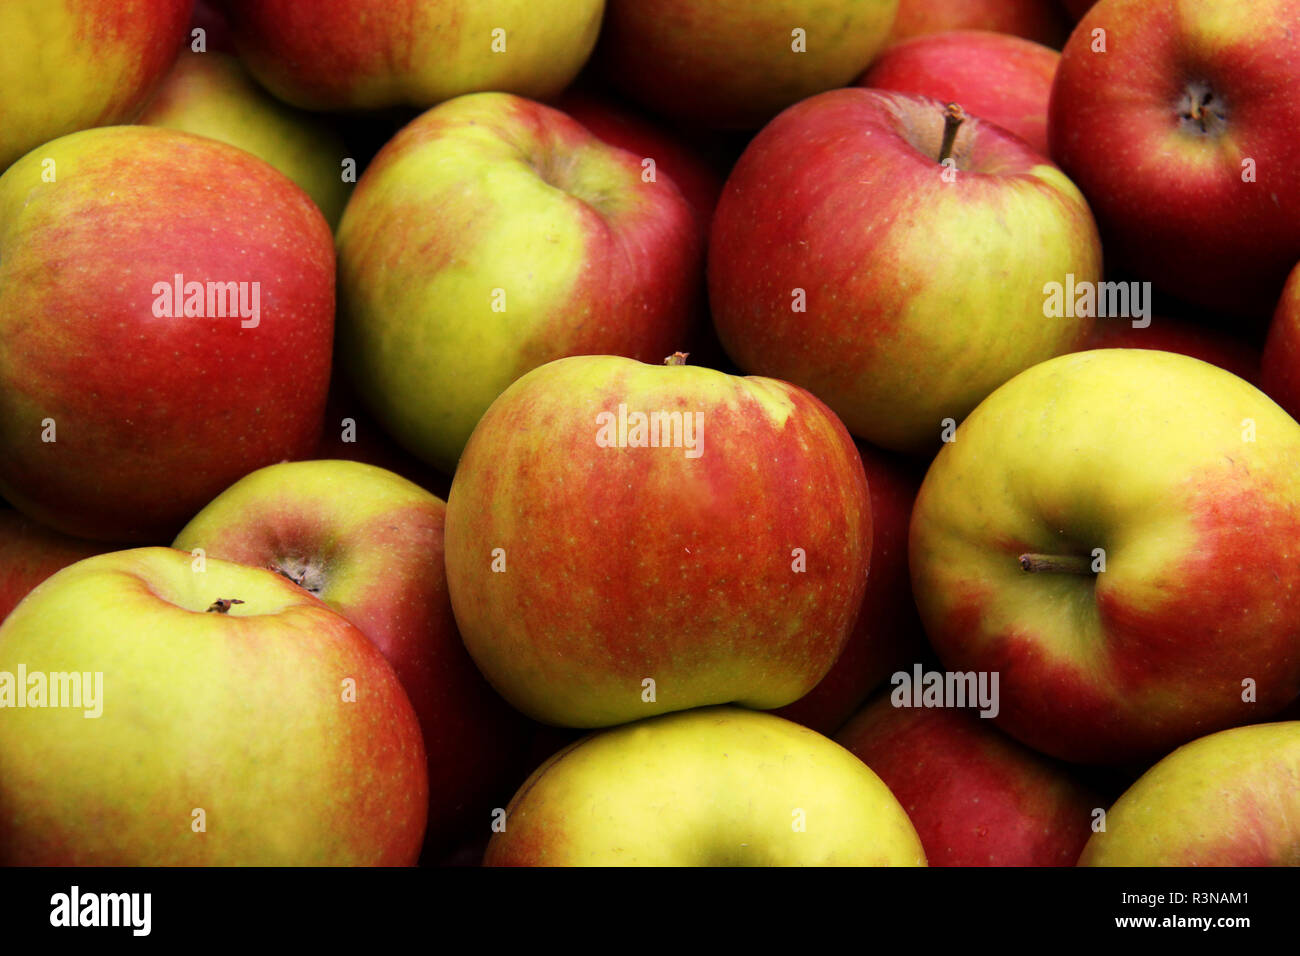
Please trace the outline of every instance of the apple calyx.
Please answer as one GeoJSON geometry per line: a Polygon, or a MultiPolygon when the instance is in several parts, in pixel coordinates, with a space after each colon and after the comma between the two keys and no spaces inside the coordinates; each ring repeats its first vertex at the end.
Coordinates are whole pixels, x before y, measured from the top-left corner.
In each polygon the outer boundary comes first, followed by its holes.
{"type": "Polygon", "coordinates": [[[1034,553],[1026,553],[1019,556],[1018,561],[1022,570],[1028,573],[1064,573],[1084,575],[1093,575],[1092,557],[1077,555],[1054,555],[1034,553]]]}
{"type": "Polygon", "coordinates": [[[218,598],[212,605],[207,608],[205,613],[212,613],[227,614],[233,605],[246,603],[240,599],[224,599],[218,598]]]}
{"type": "Polygon", "coordinates": [[[689,353],[678,351],[664,359],[664,366],[685,366],[689,353]]]}
{"type": "Polygon", "coordinates": [[[1220,135],[1227,126],[1227,116],[1220,100],[1216,99],[1213,91],[1207,83],[1195,82],[1188,85],[1180,102],[1179,115],[1185,128],[1194,124],[1194,129],[1203,134],[1220,135]]]}
{"type": "Polygon", "coordinates": [[[942,142],[938,159],[939,164],[944,164],[950,157],[958,130],[966,118],[964,111],[960,105],[954,102],[949,102],[945,107],[944,114],[945,124],[942,142]]]}
{"type": "Polygon", "coordinates": [[[302,558],[286,558],[269,565],[269,569],[314,595],[319,595],[326,585],[326,577],[323,568],[318,564],[302,558]]]}

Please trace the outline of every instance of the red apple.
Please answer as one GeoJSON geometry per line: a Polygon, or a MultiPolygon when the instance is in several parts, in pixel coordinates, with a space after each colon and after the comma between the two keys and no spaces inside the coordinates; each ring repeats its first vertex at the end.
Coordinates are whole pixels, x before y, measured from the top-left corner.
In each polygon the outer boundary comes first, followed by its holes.
{"type": "Polygon", "coordinates": [[[1262,357],[1261,388],[1295,418],[1300,419],[1300,265],[1292,271],[1276,309],[1262,357]]]}
{"type": "Polygon", "coordinates": [[[860,444],[858,448],[867,478],[872,514],[873,535],[869,575],[864,596],[852,633],[832,668],[808,694],[775,713],[827,735],[834,734],[889,674],[919,659],[926,651],[924,635],[912,596],[907,557],[907,542],[911,508],[921,480],[913,462],[860,444]]]}
{"type": "Polygon", "coordinates": [[[1076,24],[1098,0],[1061,0],[1062,5],[1076,24]]]}
{"type": "Polygon", "coordinates": [[[1300,25],[1300,0],[1253,0],[1246,9],[1234,0],[1102,0],[1082,19],[1065,48],[1052,93],[1048,124],[1052,158],[1073,178],[1091,202],[1105,238],[1108,260],[1182,299],[1211,309],[1245,315],[1268,313],[1275,303],[1288,273],[1300,258],[1300,194],[1293,169],[1293,130],[1300,127],[1300,49],[1294,37],[1300,25]]]}
{"type": "Polygon", "coordinates": [[[890,47],[856,83],[860,86],[923,95],[945,102],[959,102],[967,112],[999,125],[1024,139],[1035,151],[1047,155],[1047,113],[1053,79],[1060,56],[1056,50],[1015,36],[985,31],[964,30],[923,35],[890,47]]]}
{"type": "Polygon", "coordinates": [[[885,783],[902,804],[917,831],[930,866],[1073,866],[1091,835],[1094,810],[1106,807],[1104,802],[1074,778],[1069,768],[1010,739],[974,710],[952,708],[898,707],[887,690],[860,712],[834,738],[866,763],[885,783]]]}
{"type": "Polygon", "coordinates": [[[870,503],[861,461],[841,423],[813,396],[789,384],[684,365],[652,366],[609,355],[560,359],[524,375],[494,403],[472,435],[453,482],[447,513],[447,572],[453,606],[466,646],[489,681],[517,708],[544,723],[593,728],[709,704],[733,701],[763,709],[785,706],[810,691],[829,669],[845,643],[862,599],[871,548],[870,503]]]}
{"type": "Polygon", "coordinates": [[[960,30],[980,30],[1014,35],[1059,48],[1069,33],[1068,26],[1052,0],[901,0],[891,39],[895,42],[920,35],[960,30]]]}
{"type": "Polygon", "coordinates": [[[853,434],[885,448],[927,453],[940,443],[947,421],[958,422],[994,388],[1032,364],[1079,347],[1093,324],[1089,316],[1046,318],[1046,284],[1100,279],[1101,249],[1094,222],[1082,196],[1064,175],[1017,137],[977,118],[964,120],[936,100],[904,94],[856,88],[822,93],[783,112],[752,141],[729,178],[715,216],[709,249],[708,280],[714,324],[729,355],[744,370],[806,387],[835,410],[853,434]]]}
{"type": "Polygon", "coordinates": [[[99,545],[60,534],[34,522],[12,509],[0,508],[0,623],[4,620],[17,604],[36,586],[59,570],[80,560],[112,549],[105,545],[99,545]]]}
{"type": "Polygon", "coordinates": [[[513,782],[508,775],[522,770],[520,758],[529,738],[523,721],[490,689],[466,653],[453,619],[443,563],[444,501],[399,476],[372,466],[351,461],[307,461],[273,465],[246,476],[212,501],[180,533],[173,546],[187,552],[201,547],[209,557],[270,569],[299,584],[354,624],[378,647],[393,668],[418,716],[427,755],[429,787],[428,841],[443,844],[471,817],[487,829],[493,807],[488,800],[513,782]]]}
{"type": "Polygon", "coordinates": [[[62,138],[11,167],[0,179],[0,438],[0,492],[23,512],[63,533],[104,541],[164,541],[218,492],[249,471],[281,459],[305,457],[317,445],[326,395],[332,346],[334,253],[330,229],[311,200],[288,179],[252,154],[215,141],[171,130],[136,126],[85,131],[62,138]],[[57,162],[54,182],[43,178],[45,156],[57,162]]]}

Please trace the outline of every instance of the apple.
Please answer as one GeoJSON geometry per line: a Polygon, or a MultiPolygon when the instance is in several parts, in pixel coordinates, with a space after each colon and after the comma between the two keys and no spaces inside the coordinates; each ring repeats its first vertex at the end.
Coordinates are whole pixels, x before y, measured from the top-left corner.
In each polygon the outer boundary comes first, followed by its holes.
{"type": "Polygon", "coordinates": [[[730,357],[747,372],[783,379],[808,389],[835,410],[853,434],[891,450],[926,453],[939,443],[947,418],[957,422],[997,386],[1038,361],[1078,348],[1091,329],[1091,317],[1047,318],[1047,283],[1096,282],[1101,275],[1101,247],[1086,201],[1064,175],[1019,139],[1003,130],[925,97],[856,88],[823,93],[783,112],[750,143],[724,188],[714,219],[708,265],[710,300],[718,334],[730,357]],[[955,128],[951,149],[943,140],[955,128]]]}
{"type": "Polygon", "coordinates": [[[1098,0],[1061,0],[1062,6],[1076,24],[1098,0]]]}
{"type": "Polygon", "coordinates": [[[185,553],[160,547],[101,554],[65,568],[36,588],[0,628],[0,866],[408,865],[417,858],[425,823],[427,785],[419,724],[390,666],[358,629],[304,590],[269,571],[208,558],[201,568],[185,553]]]}
{"type": "Polygon", "coordinates": [[[599,727],[697,706],[733,702],[765,710],[802,698],[826,674],[845,644],[863,597],[871,548],[870,501],[861,461],[841,423],[814,396],[786,383],[678,364],[653,366],[614,356],[581,356],[554,361],[525,375],[494,402],[470,439],[452,484],[447,510],[446,565],[452,603],[465,645],[488,680],[513,706],[541,722],[574,727],[599,727]]]}
{"type": "Polygon", "coordinates": [[[0,88],[6,92],[0,103],[0,173],[30,150],[73,131],[127,121],[137,112],[169,69],[184,38],[194,0],[138,0],[128,5],[115,0],[6,0],[0,7],[0,36],[6,37],[4,58],[0,61],[0,88]]]}
{"type": "Polygon", "coordinates": [[[930,866],[1073,866],[1091,835],[1094,810],[1102,806],[1098,797],[1076,780],[1070,770],[1005,736],[975,711],[953,708],[896,708],[887,691],[859,712],[834,738],[875,771],[903,806],[916,829],[930,866]]]}
{"type": "Polygon", "coordinates": [[[826,735],[834,734],[888,675],[920,659],[927,651],[923,630],[913,601],[907,557],[907,541],[911,510],[921,479],[913,462],[863,445],[857,446],[867,479],[872,516],[872,541],[869,573],[863,600],[850,637],[830,670],[808,694],[775,713],[826,735]]]}
{"type": "Polygon", "coordinates": [[[1236,0],[1102,0],[1082,20],[1064,49],[1048,108],[1051,155],[1089,198],[1105,236],[1108,259],[1188,302],[1232,314],[1266,313],[1273,308],[1289,270],[1300,260],[1300,195],[1292,169],[1292,130],[1300,124],[1300,51],[1294,37],[1300,18],[1300,0],[1253,0],[1247,13],[1236,0]]]}
{"type": "Polygon", "coordinates": [[[37,585],[64,567],[91,556],[111,550],[109,546],[85,541],[60,534],[34,522],[12,509],[0,508],[0,623],[4,620],[17,604],[37,585]]]}
{"type": "Polygon", "coordinates": [[[930,641],[949,671],[1000,673],[1000,727],[1035,749],[1070,761],[1113,764],[1155,757],[1194,737],[1275,714],[1300,692],[1300,458],[1300,426],[1258,390],[1224,370],[1185,356],[1149,350],[1106,349],[1068,355],[1037,365],[999,389],[977,408],[931,464],[913,510],[909,552],[915,597],[930,641]]]}
{"type": "Polygon", "coordinates": [[[921,35],[960,30],[981,30],[1013,35],[1058,48],[1065,40],[1069,32],[1068,26],[1052,0],[899,0],[899,9],[891,36],[893,43],[921,35]]]}
{"type": "Polygon", "coordinates": [[[272,570],[303,587],[353,624],[377,646],[394,670],[419,719],[427,757],[429,789],[428,841],[441,843],[453,835],[471,811],[488,820],[493,805],[484,803],[509,781],[527,742],[523,721],[487,685],[462,646],[448,598],[443,558],[444,501],[397,475],[369,465],[348,461],[306,461],[273,465],[246,476],[212,501],[181,531],[172,546],[185,551],[203,550],[206,556],[272,570]]]}
{"type": "Polygon", "coordinates": [[[505,93],[484,93],[458,98],[421,115],[383,148],[358,183],[338,230],[340,318],[339,355],[363,400],[390,435],[419,458],[450,473],[477,421],[506,386],[530,369],[566,355],[611,353],[654,361],[683,347],[703,261],[694,212],[668,178],[643,179],[643,158],[608,145],[560,111],[505,93]]]}
{"type": "Polygon", "coordinates": [[[1261,388],[1294,417],[1300,418],[1300,265],[1292,271],[1275,312],[1262,356],[1261,388]]]}
{"type": "Polygon", "coordinates": [[[609,0],[597,58],[610,82],[635,101],[659,113],[687,123],[715,127],[753,129],[796,102],[829,89],[847,85],[866,68],[884,46],[899,0],[663,0],[650,4],[635,0],[609,0]]]}
{"type": "Polygon", "coordinates": [[[1300,720],[1240,727],[1215,733],[1184,745],[1152,767],[1108,811],[1105,830],[1093,834],[1079,861],[1079,866],[1227,866],[1248,867],[1300,865],[1300,720]]]}
{"type": "Polygon", "coordinates": [[[493,834],[483,863],[494,866],[925,866],[925,856],[915,831],[897,800],[871,770],[841,746],[806,728],[774,716],[728,707],[716,707],[657,717],[591,735],[557,753],[534,772],[507,806],[503,829],[493,834]]]}
{"type": "Polygon", "coordinates": [[[946,102],[959,102],[966,111],[1018,135],[1038,153],[1048,155],[1047,114],[1052,82],[1061,55],[1049,47],[1008,34],[974,30],[960,30],[919,36],[889,47],[857,81],[858,86],[922,95],[946,102]]]}
{"type": "Polygon", "coordinates": [[[1182,354],[1213,364],[1258,387],[1260,379],[1261,361],[1260,350],[1221,329],[1163,315],[1151,317],[1150,325],[1135,327],[1132,322],[1119,319],[1098,320],[1084,350],[1103,348],[1147,349],[1182,354]]]}
{"type": "Polygon", "coordinates": [[[162,543],[214,495],[251,470],[286,458],[305,457],[318,442],[330,371],[334,300],[334,257],[330,229],[311,200],[284,175],[242,149],[173,130],[133,126],[90,130],[63,137],[10,167],[0,180],[0,404],[0,493],[20,510],[57,531],[93,540],[162,543]]]}
{"type": "Polygon", "coordinates": [[[466,93],[494,90],[542,99],[558,94],[576,76],[595,46],[605,0],[317,0],[307,5],[298,0],[221,0],[242,58],[263,85],[288,104],[314,110],[369,110],[402,106],[423,109],[466,93]]]}
{"type": "Polygon", "coordinates": [[[348,153],[341,138],[321,119],[285,106],[261,89],[234,56],[219,52],[194,53],[185,51],[138,120],[139,124],[177,129],[226,142],[261,157],[300,186],[318,205],[331,227],[337,225],[351,188],[343,180],[342,164],[348,153]]]}

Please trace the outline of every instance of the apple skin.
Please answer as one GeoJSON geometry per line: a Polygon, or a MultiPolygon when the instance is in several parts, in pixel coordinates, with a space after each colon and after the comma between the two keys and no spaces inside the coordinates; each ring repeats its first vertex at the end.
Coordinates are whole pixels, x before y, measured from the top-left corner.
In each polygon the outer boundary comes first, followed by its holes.
{"type": "Polygon", "coordinates": [[[1068,768],[1027,748],[1001,733],[976,711],[948,708],[896,708],[887,690],[850,720],[834,739],[873,769],[903,806],[916,829],[930,866],[1074,866],[1090,835],[1093,810],[1104,806],[1099,797],[1074,779],[1068,768]]]}
{"type": "Polygon", "coordinates": [[[507,807],[505,830],[493,834],[483,864],[495,866],[925,866],[924,850],[902,807],[876,775],[843,748],[812,730],[774,716],[728,707],[714,707],[653,718],[588,736],[556,754],[533,773],[507,807]],[[796,829],[800,810],[807,830],[796,829]]]}
{"type": "Polygon", "coordinates": [[[314,110],[370,110],[402,106],[424,109],[466,93],[493,90],[541,99],[559,94],[571,82],[591,54],[600,28],[604,0],[312,0],[220,0],[244,61],[267,90],[291,105],[314,110]],[[493,52],[495,30],[504,30],[505,51],[493,52]]]}
{"type": "Polygon", "coordinates": [[[1261,367],[1260,350],[1220,329],[1192,323],[1183,319],[1154,315],[1149,326],[1136,329],[1128,319],[1099,319],[1084,350],[1107,348],[1147,349],[1183,354],[1219,367],[1256,386],[1260,387],[1261,367]]]}
{"type": "Polygon", "coordinates": [[[914,462],[861,444],[857,445],[867,480],[872,514],[872,537],[870,570],[863,599],[851,635],[829,672],[807,695],[774,713],[827,735],[834,734],[888,675],[926,657],[928,649],[912,595],[907,553],[911,509],[922,478],[914,462]]]}
{"type": "Polygon", "coordinates": [[[1019,37],[986,31],[963,30],[923,35],[889,47],[857,82],[857,86],[922,95],[945,102],[958,102],[969,113],[995,124],[1023,138],[1034,150],[1044,156],[1048,155],[1047,114],[1052,82],[1061,55],[1054,49],[1019,37]]]}
{"type": "Polygon", "coordinates": [[[631,99],[656,112],[690,125],[753,130],[787,107],[819,92],[847,85],[866,68],[885,45],[899,0],[712,0],[659,0],[651,5],[637,0],[609,0],[596,59],[611,83],[631,99]],[[807,52],[794,52],[793,29],[805,29],[807,52]]]}
{"type": "Polygon", "coordinates": [[[1300,477],[1300,426],[1253,386],[1220,369],[1185,356],[1146,350],[1107,349],[1064,356],[1034,367],[992,394],[959,429],[928,471],[913,511],[909,553],[914,593],[929,639],[948,670],[1000,673],[1000,727],[1036,750],[1074,762],[1115,764],[1151,758],[1195,737],[1276,713],[1300,692],[1300,477]],[[1091,563],[1095,547],[1105,549],[1106,570],[1099,575],[1022,571],[1020,555],[1072,555],[1091,563]],[[1257,702],[1244,701],[1243,680],[1257,681],[1257,702]],[[1254,441],[1247,440],[1245,421],[1254,422],[1254,441]]]}
{"type": "Polygon", "coordinates": [[[212,559],[196,574],[189,554],[152,547],[92,557],[64,569],[36,588],[0,626],[0,671],[103,673],[101,715],[87,720],[82,708],[5,708],[0,738],[0,866],[409,865],[418,857],[425,821],[427,785],[419,727],[410,704],[383,656],[358,629],[305,591],[271,572],[212,559]],[[243,600],[226,614],[203,612],[219,598],[243,600]],[[206,812],[206,832],[193,831],[195,807],[206,812]],[[355,681],[355,701],[342,700],[347,679],[355,681]]]}
{"type": "Polygon", "coordinates": [[[1184,745],[1149,769],[1108,811],[1106,831],[1093,834],[1079,861],[1079,866],[1124,866],[1231,867],[1300,866],[1300,720],[1239,727],[1215,733],[1184,745]]]}
{"type": "Polygon", "coordinates": [[[0,35],[6,38],[5,55],[0,65],[0,87],[6,92],[0,104],[0,173],[31,149],[78,130],[123,122],[133,117],[168,71],[184,38],[194,0],[6,0],[0,7],[0,35]]]}
{"type": "Polygon", "coordinates": [[[12,509],[0,508],[0,623],[4,620],[17,604],[41,582],[63,568],[83,559],[113,549],[108,545],[92,543],[60,534],[34,522],[12,509]]]}
{"type": "Polygon", "coordinates": [[[1235,315],[1267,314],[1274,305],[1288,273],[1300,258],[1300,195],[1292,169],[1292,130],[1300,126],[1300,56],[1293,35],[1300,18],[1300,0],[1255,0],[1247,17],[1232,3],[1179,0],[1102,0],[1083,18],[1064,49],[1049,108],[1051,156],[1087,195],[1105,236],[1107,259],[1187,302],[1235,315]],[[1227,120],[1208,119],[1209,133],[1191,119],[1179,118],[1183,99],[1194,85],[1199,96],[1213,95],[1209,109],[1226,104],[1227,120]],[[1094,29],[1106,30],[1107,53],[1092,53],[1094,29]],[[1255,182],[1243,182],[1245,158],[1255,160],[1255,182]]]}
{"type": "Polygon", "coordinates": [[[379,649],[395,671],[419,719],[428,763],[429,805],[427,841],[444,843],[473,811],[487,821],[493,806],[483,803],[509,784],[508,775],[517,770],[528,739],[523,719],[508,708],[484,681],[463,647],[452,613],[443,562],[444,501],[399,476],[369,465],[348,461],[307,461],[273,465],[246,476],[205,507],[179,534],[172,546],[187,552],[201,547],[209,557],[272,570],[298,583],[361,630],[379,649]]]}
{"type": "Polygon", "coordinates": [[[695,213],[669,178],[643,183],[641,157],[610,146],[558,110],[509,94],[485,93],[458,98],[421,115],[383,148],[360,180],[338,230],[340,318],[339,353],[359,395],[392,437],[422,460],[451,473],[474,426],[493,400],[518,376],[553,359],[576,354],[619,354],[654,362],[685,347],[703,259],[695,213]]]}
{"type": "Polygon", "coordinates": [[[236,57],[220,52],[195,53],[184,51],[137,122],[143,125],[166,127],[212,138],[246,150],[261,158],[298,184],[315,202],[332,228],[337,225],[351,188],[343,181],[341,163],[348,153],[342,139],[320,118],[286,107],[258,86],[236,57]]]}
{"type": "Polygon", "coordinates": [[[306,457],[318,442],[330,371],[334,299],[334,258],[330,229],[311,200],[287,178],[253,155],[216,141],[171,130],[134,126],[90,130],[64,137],[14,165],[0,179],[0,408],[0,491],[17,509],[58,531],[93,540],[164,543],[205,503],[243,474],[277,460],[306,457]],[[260,324],[244,328],[242,318],[156,318],[154,286],[178,274],[188,282],[259,282],[260,324]],[[57,182],[42,183],[42,158],[56,159],[57,182]],[[55,442],[41,440],[47,417],[55,421],[55,442]]]}
{"type": "Polygon", "coordinates": [[[870,501],[861,462],[842,424],[812,395],[785,383],[688,366],[651,366],[615,356],[585,356],[557,360],[524,376],[495,402],[473,434],[453,481],[447,511],[446,560],[452,603],[465,644],[489,682],[516,708],[544,723],[575,727],[600,727],[690,707],[735,702],[761,709],[780,707],[802,697],[826,674],[845,644],[862,599],[871,551],[870,501]],[[598,446],[598,416],[623,404],[631,411],[680,411],[703,422],[698,457],[688,458],[684,448],[598,446]],[[655,680],[655,700],[642,699],[644,679],[655,680]],[[505,572],[491,570],[494,557],[504,556],[505,572]]]}
{"type": "Polygon", "coordinates": [[[743,370],[795,383],[810,390],[835,410],[852,433],[885,449],[929,453],[939,442],[944,418],[960,421],[986,394],[1038,361],[1078,348],[1091,330],[1091,318],[1044,319],[1045,283],[1101,278],[1101,247],[1087,203],[1065,176],[1018,138],[993,125],[968,117],[956,134],[953,171],[939,164],[944,105],[928,98],[857,88],[822,93],[785,111],[754,138],[730,176],[715,214],[707,265],[714,327],[729,355],[743,370]],[[806,312],[794,311],[796,289],[806,292],[806,312]],[[955,311],[967,317],[959,328],[951,320],[955,311]]]}
{"type": "Polygon", "coordinates": [[[1018,36],[1039,43],[1059,48],[1069,34],[1068,25],[1051,0],[901,0],[890,40],[895,43],[918,36],[958,30],[980,30],[1018,36]]]}
{"type": "Polygon", "coordinates": [[[1263,352],[1261,374],[1261,388],[1293,417],[1300,420],[1300,265],[1292,271],[1275,311],[1263,352]]]}

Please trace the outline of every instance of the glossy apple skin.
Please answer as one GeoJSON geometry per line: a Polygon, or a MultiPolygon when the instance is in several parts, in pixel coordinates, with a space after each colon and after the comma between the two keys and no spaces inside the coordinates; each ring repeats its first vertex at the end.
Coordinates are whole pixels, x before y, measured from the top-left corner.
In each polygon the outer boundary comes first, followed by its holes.
{"type": "Polygon", "coordinates": [[[166,127],[205,136],[242,148],[263,159],[299,185],[313,199],[332,228],[337,225],[351,188],[342,179],[342,162],[348,153],[342,140],[326,122],[280,103],[259,87],[235,56],[210,50],[204,54],[184,51],[137,122],[144,125],[166,127]]]}
{"type": "Polygon", "coordinates": [[[898,13],[891,36],[892,43],[918,36],[958,30],[979,30],[1014,35],[1039,43],[1059,48],[1069,33],[1068,27],[1052,0],[900,0],[898,13]]]}
{"type": "Polygon", "coordinates": [[[1048,155],[1047,114],[1053,78],[1060,56],[1055,49],[1014,36],[986,31],[966,30],[922,35],[889,47],[856,82],[858,86],[916,94],[946,102],[957,102],[969,113],[991,122],[1023,138],[1039,155],[1048,155]]]}
{"type": "Polygon", "coordinates": [[[1183,354],[1217,366],[1260,388],[1261,364],[1260,350],[1221,329],[1200,325],[1181,319],[1156,314],[1147,328],[1134,328],[1131,321],[1119,319],[1099,319],[1084,349],[1112,348],[1145,349],[1183,354]]]}
{"type": "Polygon", "coordinates": [[[1300,419],[1300,265],[1291,274],[1275,311],[1262,357],[1261,388],[1293,416],[1300,419]]]}
{"type": "Polygon", "coordinates": [[[402,130],[369,165],[347,207],[338,234],[341,358],[358,392],[391,436],[423,460],[451,473],[474,426],[493,400],[518,376],[553,359],[576,354],[616,354],[655,362],[685,347],[703,264],[693,210],[668,178],[643,183],[641,157],[610,146],[561,112],[519,97],[494,93],[462,97],[429,111],[402,130]],[[504,311],[493,310],[504,294],[504,311]]]}
{"type": "Polygon", "coordinates": [[[15,674],[20,662],[31,672],[102,672],[102,714],[87,720],[81,708],[6,708],[0,727],[0,864],[25,866],[411,865],[419,855],[427,802],[424,754],[417,720],[390,666],[357,628],[302,589],[269,571],[211,559],[199,574],[185,552],[153,547],[97,556],[67,567],[38,587],[0,626],[0,670],[15,674]],[[226,614],[204,612],[218,598],[243,600],[226,614]],[[195,807],[206,811],[206,831],[193,831],[195,807]],[[344,681],[355,680],[355,701],[344,701],[344,681]]]}
{"type": "Polygon", "coordinates": [[[899,0],[866,0],[847,4],[837,0],[659,0],[651,5],[637,0],[609,0],[597,58],[611,82],[633,100],[678,122],[707,127],[756,129],[787,106],[820,92],[849,84],[883,49],[899,0]],[[793,52],[793,29],[806,30],[807,53],[793,52]]]}
{"type": "Polygon", "coordinates": [[[0,35],[6,38],[4,59],[0,62],[0,87],[6,92],[0,104],[0,173],[29,150],[77,130],[129,121],[139,110],[170,67],[184,38],[194,0],[8,0],[0,6],[0,35]]]}
{"type": "Polygon", "coordinates": [[[981,404],[930,466],[913,511],[909,553],[916,601],[931,642],[948,670],[1000,672],[1000,727],[1041,752],[1078,762],[1115,764],[1151,758],[1200,735],[1274,714],[1300,693],[1300,474],[1300,426],[1251,385],[1214,366],[1184,356],[1145,350],[1106,349],[1061,357],[1024,372],[981,404]],[[1106,570],[1098,575],[1025,572],[1018,562],[1023,553],[1080,555],[1091,560],[1094,547],[1106,550],[1106,570]],[[1242,700],[1246,678],[1256,681],[1257,703],[1242,700]],[[1255,441],[1247,441],[1246,420],[1254,422],[1255,441]]]}
{"type": "Polygon", "coordinates": [[[788,384],[689,366],[652,366],[617,357],[589,356],[558,360],[528,374],[496,401],[472,436],[452,485],[447,514],[447,569],[453,607],[466,646],[489,681],[512,705],[541,722],[574,727],[605,726],[675,710],[731,701],[766,710],[794,702],[824,677],[845,643],[862,600],[871,549],[870,501],[860,460],[843,426],[813,396],[788,384]],[[680,410],[704,421],[699,457],[687,458],[684,448],[599,447],[596,416],[622,404],[632,411],[680,410]],[[492,572],[493,549],[503,549],[506,571],[492,572]],[[655,680],[656,700],[643,700],[643,681],[655,680]],[[805,570],[796,570],[801,547],[805,570]]]}
{"type": "Polygon", "coordinates": [[[1063,174],[1019,139],[975,118],[966,119],[956,134],[955,171],[938,164],[944,120],[942,103],[919,96],[849,88],[815,96],[782,113],[752,141],[730,176],[714,218],[707,275],[715,326],[728,353],[743,370],[799,384],[825,401],[857,436],[894,451],[929,452],[939,443],[944,418],[960,421],[986,394],[1028,366],[1079,346],[1091,329],[1091,318],[1044,319],[1045,283],[1100,278],[1102,249],[1085,200],[1063,174]],[[796,288],[806,293],[806,312],[794,311],[796,288]],[[959,327],[951,321],[955,310],[966,318],[959,327]]]}
{"type": "Polygon", "coordinates": [[[1079,866],[1106,866],[1251,867],[1300,865],[1300,720],[1240,727],[1215,733],[1182,746],[1146,772],[1108,811],[1106,831],[1093,834],[1079,861],[1079,866]]]}
{"type": "Polygon", "coordinates": [[[834,734],[888,675],[927,656],[926,642],[912,594],[907,555],[907,545],[911,510],[923,472],[910,460],[859,443],[858,449],[867,479],[872,515],[872,539],[870,569],[863,600],[850,637],[830,670],[812,690],[797,701],[775,712],[779,715],[827,735],[834,734]]]}
{"type": "Polygon", "coordinates": [[[34,588],[44,580],[68,565],[113,548],[63,535],[42,526],[12,509],[0,507],[0,623],[4,620],[17,604],[34,588]]]}
{"type": "Polygon", "coordinates": [[[724,706],[656,717],[588,736],[556,754],[533,773],[507,807],[506,829],[492,836],[483,863],[492,866],[925,866],[925,856],[912,825],[894,797],[874,773],[842,747],[806,728],[770,715],[724,706]],[[802,810],[806,830],[796,829],[796,810],[802,810]]]}
{"type": "Polygon", "coordinates": [[[1003,734],[975,711],[946,708],[896,708],[887,689],[843,727],[834,738],[878,774],[907,812],[921,840],[930,866],[1074,866],[1090,836],[1093,810],[1105,807],[1098,797],[1074,779],[1068,768],[1027,748],[1003,734]]]}
{"type": "Polygon", "coordinates": [[[330,229],[311,200],[284,176],[244,150],[181,132],[136,126],[90,130],[62,138],[41,151],[57,161],[57,182],[41,183],[41,157],[33,153],[0,176],[0,408],[0,493],[20,510],[58,531],[93,540],[167,542],[200,507],[244,473],[281,459],[305,457],[318,441],[328,384],[332,341],[334,262],[330,229]],[[171,281],[176,273],[191,281],[260,283],[260,323],[246,329],[240,317],[155,317],[154,283],[171,281]],[[46,418],[55,420],[55,442],[42,441],[46,418]]]}
{"type": "Polygon", "coordinates": [[[1300,0],[1257,0],[1246,15],[1233,3],[1200,3],[1189,0],[1103,0],[1082,19],[1064,50],[1049,109],[1051,156],[1087,195],[1105,235],[1108,263],[1119,265],[1186,301],[1230,314],[1265,315],[1273,308],[1287,275],[1300,258],[1300,191],[1294,187],[1292,130],[1300,124],[1300,57],[1293,35],[1300,18],[1300,0]],[[1201,83],[1229,113],[1222,135],[1202,132],[1199,124],[1179,117],[1188,83],[1201,83]],[[1105,29],[1108,38],[1106,54],[1092,53],[1092,30],[1105,29]],[[1243,158],[1254,159],[1256,182],[1243,182],[1243,158]]]}
{"type": "Polygon", "coordinates": [[[347,461],[310,461],[273,465],[246,476],[204,508],[181,532],[172,546],[188,552],[201,547],[208,556],[275,571],[300,584],[355,625],[377,646],[394,670],[419,719],[428,761],[429,796],[428,841],[438,845],[453,836],[471,812],[481,821],[488,821],[493,807],[484,802],[509,784],[528,739],[523,719],[508,708],[484,681],[463,647],[452,613],[443,562],[444,501],[399,476],[369,465],[347,461]]]}
{"type": "Polygon", "coordinates": [[[277,97],[294,106],[318,110],[368,110],[401,106],[423,109],[466,93],[495,90],[536,98],[555,96],[575,77],[591,53],[600,27],[604,0],[315,0],[307,5],[297,0],[221,0],[242,57],[258,80],[277,97]],[[505,52],[493,52],[494,30],[505,30],[505,52]]]}

